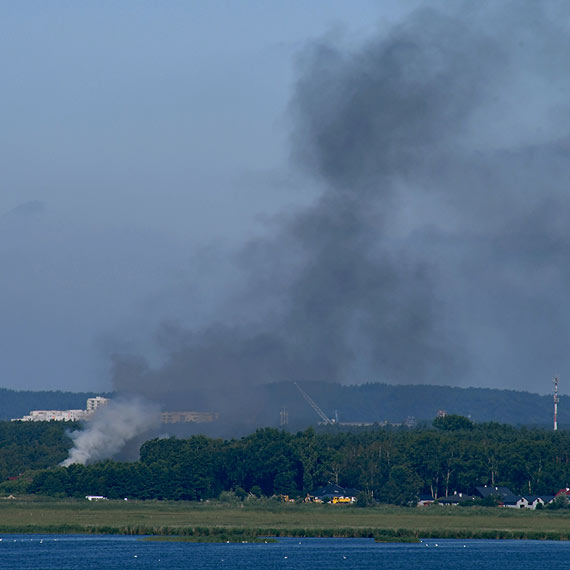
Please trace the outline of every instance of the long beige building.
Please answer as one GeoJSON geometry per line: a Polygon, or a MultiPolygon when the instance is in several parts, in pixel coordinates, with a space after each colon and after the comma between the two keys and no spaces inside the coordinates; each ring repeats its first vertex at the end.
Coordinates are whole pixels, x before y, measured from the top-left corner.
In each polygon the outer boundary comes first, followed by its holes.
{"type": "Polygon", "coordinates": [[[15,418],[10,421],[24,421],[28,422],[51,421],[75,421],[88,420],[99,407],[107,404],[111,400],[100,396],[92,398],[88,398],[86,404],[86,409],[60,410],[32,410],[29,414],[19,418],[15,418]]]}
{"type": "Polygon", "coordinates": [[[161,413],[161,422],[165,424],[178,423],[186,423],[190,422],[201,423],[212,422],[218,419],[219,415],[217,412],[186,411],[185,411],[181,411],[177,412],[165,412],[161,413]]]}

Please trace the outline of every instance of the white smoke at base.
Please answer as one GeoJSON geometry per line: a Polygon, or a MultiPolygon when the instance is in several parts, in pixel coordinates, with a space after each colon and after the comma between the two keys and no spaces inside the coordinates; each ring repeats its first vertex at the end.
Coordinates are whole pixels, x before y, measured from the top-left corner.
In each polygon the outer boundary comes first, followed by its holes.
{"type": "Polygon", "coordinates": [[[141,398],[111,400],[108,404],[99,408],[95,413],[91,421],[86,423],[84,429],[71,432],[70,437],[75,443],[68,456],[60,465],[66,467],[72,464],[80,464],[84,465],[116,456],[125,446],[131,440],[149,431],[160,427],[160,411],[156,405],[141,398]]]}

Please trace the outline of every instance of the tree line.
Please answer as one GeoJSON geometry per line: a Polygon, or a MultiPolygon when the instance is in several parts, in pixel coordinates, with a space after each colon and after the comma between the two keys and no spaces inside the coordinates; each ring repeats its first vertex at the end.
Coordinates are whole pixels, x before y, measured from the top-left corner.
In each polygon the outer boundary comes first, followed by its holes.
{"type": "Polygon", "coordinates": [[[381,427],[340,431],[337,427],[316,430],[312,428],[295,433],[269,428],[260,429],[241,439],[221,440],[198,435],[187,439],[167,438],[149,440],[141,446],[139,461],[133,462],[104,461],[87,466],[57,467],[70,445],[64,429],[57,423],[2,426],[0,456],[3,476],[7,476],[11,455],[18,467],[10,472],[28,469],[17,481],[4,482],[0,487],[5,492],[21,492],[63,497],[95,494],[115,498],[201,500],[218,497],[221,493],[231,491],[237,496],[259,496],[286,495],[302,498],[320,486],[330,482],[360,490],[374,501],[406,505],[422,493],[437,499],[459,491],[470,493],[479,485],[506,485],[519,494],[553,494],[570,481],[570,432],[522,428],[493,423],[475,424],[460,415],[435,419],[433,426],[413,429],[381,427]]]}

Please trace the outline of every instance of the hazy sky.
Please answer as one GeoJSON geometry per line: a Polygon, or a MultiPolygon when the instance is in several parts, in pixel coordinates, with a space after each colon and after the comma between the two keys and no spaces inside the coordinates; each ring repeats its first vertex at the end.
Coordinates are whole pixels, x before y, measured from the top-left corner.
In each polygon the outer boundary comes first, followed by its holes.
{"type": "Polygon", "coordinates": [[[311,188],[297,180],[289,165],[287,105],[293,90],[295,58],[306,42],[338,28],[363,36],[389,23],[407,10],[407,3],[327,2],[127,2],[4,2],[0,22],[0,56],[2,63],[0,234],[1,283],[0,385],[15,388],[92,389],[110,388],[108,352],[145,341],[162,318],[191,318],[196,307],[184,306],[187,292],[217,278],[200,274],[195,260],[267,229],[263,218],[285,207],[305,202],[311,188]]]}
{"type": "MultiPolygon", "coordinates": [[[[0,386],[28,389],[110,390],[112,354],[139,354],[155,367],[164,365],[164,344],[184,342],[184,333],[238,321],[255,296],[256,321],[266,320],[287,331],[283,335],[347,352],[341,370],[334,361],[327,364],[340,381],[394,381],[489,386],[547,392],[554,373],[565,376],[570,364],[567,329],[570,306],[566,298],[569,247],[566,232],[570,175],[568,29],[560,28],[569,10],[554,1],[543,11],[530,2],[491,2],[475,13],[455,2],[439,2],[436,15],[424,15],[421,1],[125,2],[4,2],[0,22],[1,96],[0,178],[0,386]],[[288,299],[287,318],[275,319],[275,276],[297,271],[295,247],[325,239],[336,256],[342,241],[335,229],[321,229],[323,204],[339,199],[346,211],[348,199],[331,188],[358,186],[359,204],[383,209],[381,233],[351,232],[348,256],[353,259],[359,240],[373,240],[384,257],[377,266],[368,254],[352,269],[363,276],[351,293],[361,299],[350,315],[366,313],[367,275],[377,284],[388,256],[392,287],[382,306],[405,305],[402,327],[396,309],[384,323],[315,318],[300,330],[299,302],[315,304],[305,293],[322,280],[304,268],[283,294],[288,299]],[[380,202],[368,198],[371,181],[391,187],[380,202]],[[341,324],[343,339],[311,330],[341,324]],[[423,57],[407,53],[405,45],[418,45],[423,57]],[[409,331],[420,331],[406,352],[409,331]],[[341,151],[326,142],[343,140],[341,151]],[[394,134],[388,145],[378,133],[394,134]],[[291,264],[273,268],[277,258],[291,264]],[[265,265],[272,268],[264,285],[265,265]]],[[[307,359],[307,379],[314,376],[314,363],[307,359]]]]}

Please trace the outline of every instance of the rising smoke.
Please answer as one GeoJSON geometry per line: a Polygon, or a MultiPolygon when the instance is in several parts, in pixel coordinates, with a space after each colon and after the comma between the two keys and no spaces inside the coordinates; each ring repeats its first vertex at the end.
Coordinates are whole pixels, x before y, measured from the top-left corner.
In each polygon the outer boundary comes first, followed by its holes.
{"type": "Polygon", "coordinates": [[[118,456],[125,448],[129,444],[157,430],[160,425],[160,414],[157,406],[140,398],[132,398],[128,400],[119,398],[111,401],[107,404],[98,408],[90,421],[85,424],[84,429],[71,432],[70,436],[73,442],[73,446],[67,459],[60,464],[66,467],[73,464],[80,464],[85,465],[100,460],[118,456]]]}
{"type": "Polygon", "coordinates": [[[189,330],[170,326],[161,339],[166,356],[163,365],[152,368],[142,357],[115,355],[113,369],[115,389],[123,394],[139,394],[170,409],[253,409],[261,402],[240,399],[243,387],[279,380],[372,381],[382,382],[493,385],[498,377],[514,386],[519,375],[546,377],[566,363],[568,302],[564,287],[568,273],[570,194],[569,32],[557,23],[570,21],[568,4],[528,2],[453,4],[453,9],[419,9],[403,23],[355,47],[330,36],[311,45],[301,54],[291,112],[294,119],[293,156],[322,192],[312,206],[279,219],[273,237],[251,242],[237,257],[249,286],[235,290],[220,316],[207,326],[189,330]]]}

